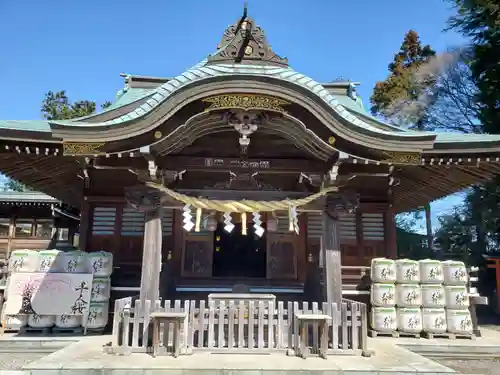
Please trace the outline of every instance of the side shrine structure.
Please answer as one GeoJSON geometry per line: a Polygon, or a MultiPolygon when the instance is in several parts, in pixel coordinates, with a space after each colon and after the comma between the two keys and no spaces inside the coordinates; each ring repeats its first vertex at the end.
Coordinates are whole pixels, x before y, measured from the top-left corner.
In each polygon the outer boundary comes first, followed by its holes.
{"type": "Polygon", "coordinates": [[[287,59],[276,54],[267,41],[263,30],[245,15],[225,30],[215,52],[175,78],[124,75],[125,87],[119,91],[113,105],[101,113],[66,121],[0,121],[0,172],[75,207],[81,207],[80,248],[88,252],[103,250],[113,252],[115,269],[112,281],[115,290],[140,290],[141,300],[156,300],[161,287],[174,294],[199,294],[229,290],[235,285],[244,284],[252,291],[281,295],[302,294],[306,280],[319,280],[316,264],[322,263],[327,301],[341,301],[342,291],[341,266],[368,266],[373,257],[397,257],[394,216],[491,178],[500,171],[500,137],[491,135],[471,135],[409,131],[383,123],[368,114],[356,92],[356,83],[348,81],[320,83],[292,69],[287,59]]]}

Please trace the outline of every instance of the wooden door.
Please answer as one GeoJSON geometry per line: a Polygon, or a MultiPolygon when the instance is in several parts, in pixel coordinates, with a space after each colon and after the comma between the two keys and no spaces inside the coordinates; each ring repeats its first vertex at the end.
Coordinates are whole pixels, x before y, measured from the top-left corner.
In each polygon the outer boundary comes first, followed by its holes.
{"type": "Polygon", "coordinates": [[[205,231],[203,232],[192,232],[185,234],[182,263],[182,275],[185,277],[212,277],[212,272],[213,252],[214,234],[211,232],[205,231]]]}
{"type": "Polygon", "coordinates": [[[300,242],[301,236],[289,231],[288,216],[282,215],[277,215],[278,223],[278,227],[276,232],[267,232],[267,236],[266,240],[267,244],[267,265],[266,276],[270,279],[282,279],[297,280],[297,247],[300,242]]]}
{"type": "MultiPolygon", "coordinates": [[[[212,275],[213,256],[214,246],[214,233],[207,230],[202,224],[199,232],[195,232],[193,228],[192,232],[187,232],[183,229],[181,272],[183,277],[211,277],[212,275]]],[[[191,213],[194,221],[196,216],[196,209],[193,209],[191,213]]]]}

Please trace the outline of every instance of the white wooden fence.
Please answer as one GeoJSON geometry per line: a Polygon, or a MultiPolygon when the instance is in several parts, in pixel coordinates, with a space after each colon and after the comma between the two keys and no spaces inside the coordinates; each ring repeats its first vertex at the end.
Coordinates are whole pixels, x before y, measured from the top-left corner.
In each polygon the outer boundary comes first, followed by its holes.
{"type": "MultiPolygon", "coordinates": [[[[317,303],[281,302],[261,301],[194,301],[166,300],[162,307],[161,301],[147,301],[143,307],[138,299],[133,305],[131,298],[116,300],[113,324],[113,337],[111,346],[106,348],[106,352],[116,354],[126,354],[152,351],[152,332],[149,315],[153,312],[158,311],[187,312],[187,320],[181,329],[181,353],[190,353],[198,351],[222,352],[229,353],[294,352],[294,335],[298,333],[297,322],[294,318],[296,314],[326,314],[332,317],[329,327],[329,354],[360,354],[367,355],[367,308],[365,304],[345,299],[339,305],[323,303],[320,307],[317,303]]],[[[173,333],[171,325],[162,323],[160,340],[168,351],[172,350],[173,333]]],[[[314,323],[307,333],[307,341],[312,353],[317,352],[319,343],[319,328],[314,323]]]]}

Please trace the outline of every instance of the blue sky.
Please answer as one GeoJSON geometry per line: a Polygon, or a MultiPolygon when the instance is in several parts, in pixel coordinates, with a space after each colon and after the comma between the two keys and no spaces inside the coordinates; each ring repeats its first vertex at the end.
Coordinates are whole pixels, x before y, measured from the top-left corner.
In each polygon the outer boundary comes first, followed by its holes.
{"type": "MultiPolygon", "coordinates": [[[[2,0],[0,4],[0,119],[40,119],[40,103],[46,91],[65,89],[72,100],[84,99],[95,100],[100,103],[114,98],[117,90],[124,86],[120,72],[159,76],[176,76],[215,50],[225,28],[242,14],[243,0],[121,1],[88,0],[79,2],[56,0],[2,0]]],[[[361,82],[359,92],[366,104],[376,81],[383,80],[387,74],[387,66],[408,30],[413,28],[419,33],[423,42],[429,44],[438,51],[462,43],[461,37],[451,32],[443,33],[445,22],[451,12],[448,4],[440,0],[411,1],[407,0],[248,0],[249,13],[265,31],[276,53],[288,57],[292,68],[324,83],[340,77],[361,82]]],[[[454,198],[433,205],[434,214],[449,210],[459,199],[454,198]]]]}

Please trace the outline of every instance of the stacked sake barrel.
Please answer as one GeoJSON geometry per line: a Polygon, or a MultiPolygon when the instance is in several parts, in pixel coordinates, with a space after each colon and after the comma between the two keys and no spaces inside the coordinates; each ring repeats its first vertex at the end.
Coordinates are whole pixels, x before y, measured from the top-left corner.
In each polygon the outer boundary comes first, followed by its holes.
{"type": "Polygon", "coordinates": [[[445,309],[445,295],[443,285],[444,280],[442,263],[438,260],[426,259],[419,262],[422,302],[422,330],[424,335],[431,337],[436,334],[442,334],[446,332],[447,327],[445,309]]]}
{"type": "MultiPolygon", "coordinates": [[[[51,254],[55,255],[53,261],[57,264],[55,268],[57,272],[72,273],[92,273],[93,276],[88,316],[85,318],[80,315],[73,315],[65,314],[56,316],[55,321],[55,331],[79,330],[83,326],[91,330],[99,330],[104,328],[107,324],[111,282],[110,277],[113,267],[113,262],[112,254],[104,251],[89,253],[79,251],[61,252],[40,252],[41,257],[51,254]]],[[[49,265],[49,260],[45,262],[49,265]]]]}
{"type": "Polygon", "coordinates": [[[86,324],[87,329],[92,330],[103,330],[108,322],[109,303],[111,287],[111,281],[110,277],[113,269],[113,258],[111,253],[103,251],[88,253],[87,256],[87,262],[89,270],[93,273],[93,281],[91,295],[91,299],[88,318],[86,324]]]}
{"type": "Polygon", "coordinates": [[[442,261],[445,300],[445,304],[447,331],[450,335],[457,335],[472,336],[473,328],[469,307],[469,300],[467,288],[468,276],[467,270],[464,263],[459,261],[450,261],[442,261]]]}
{"type": "Polygon", "coordinates": [[[396,290],[395,291],[396,271],[394,260],[383,258],[374,258],[371,264],[371,275],[372,283],[370,297],[372,307],[371,312],[371,328],[370,335],[374,337],[378,334],[394,334],[397,330],[397,320],[395,296],[396,290]]]}
{"type": "Polygon", "coordinates": [[[29,317],[26,315],[21,314],[17,315],[5,315],[5,307],[7,302],[8,296],[7,292],[8,290],[12,274],[17,273],[25,273],[36,272],[38,265],[38,252],[34,250],[14,250],[10,255],[8,266],[8,277],[6,283],[4,297],[4,303],[2,307],[1,321],[3,329],[10,331],[17,331],[27,326],[29,317]]]}
{"type": "Polygon", "coordinates": [[[408,335],[419,336],[422,329],[422,313],[421,309],[422,303],[422,298],[420,286],[420,269],[418,261],[407,259],[400,259],[395,261],[396,275],[396,306],[397,324],[398,332],[408,335]]]}
{"type": "Polygon", "coordinates": [[[110,294],[110,277],[113,267],[113,261],[112,254],[104,251],[92,253],[87,253],[80,251],[70,251],[66,252],[57,250],[17,250],[12,252],[9,262],[9,275],[15,272],[36,273],[93,273],[93,279],[88,317],[83,321],[81,315],[75,315],[65,314],[56,316],[31,314],[31,315],[2,316],[2,322],[5,322],[5,329],[12,330],[24,327],[28,329],[43,330],[53,327],[57,331],[79,330],[85,324],[87,328],[97,330],[102,329],[106,326],[108,319],[108,310],[110,294]]]}

